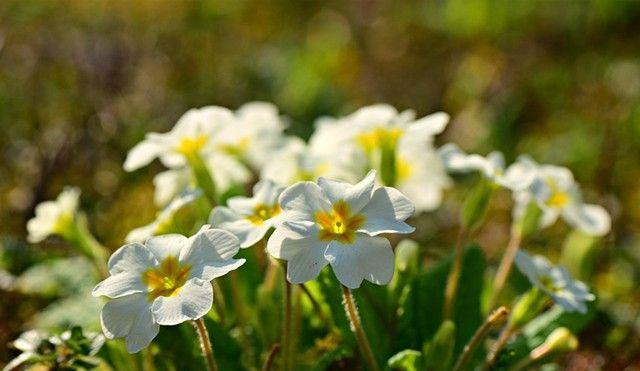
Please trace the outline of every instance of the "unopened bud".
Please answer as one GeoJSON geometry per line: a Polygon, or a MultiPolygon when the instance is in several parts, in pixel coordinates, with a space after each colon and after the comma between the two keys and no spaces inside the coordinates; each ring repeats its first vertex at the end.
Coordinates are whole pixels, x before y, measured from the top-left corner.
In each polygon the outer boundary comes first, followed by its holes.
{"type": "Polygon", "coordinates": [[[534,361],[550,355],[560,354],[576,350],[578,346],[578,340],[571,331],[564,327],[560,327],[551,332],[543,344],[532,350],[530,356],[534,361]]]}

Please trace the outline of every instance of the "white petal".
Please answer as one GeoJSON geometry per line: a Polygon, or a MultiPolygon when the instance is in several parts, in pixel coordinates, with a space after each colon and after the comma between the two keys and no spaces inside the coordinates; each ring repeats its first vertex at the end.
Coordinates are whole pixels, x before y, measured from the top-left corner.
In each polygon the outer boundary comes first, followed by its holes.
{"type": "MultiPolygon", "coordinates": [[[[316,242],[308,245],[305,249],[300,249],[299,253],[288,260],[287,267],[287,279],[294,284],[300,284],[315,279],[323,268],[329,263],[325,258],[324,253],[327,244],[316,240],[316,242]]],[[[298,240],[298,244],[302,241],[298,240]]]]}
{"type": "Polygon", "coordinates": [[[185,283],[179,290],[176,295],[167,297],[161,296],[154,301],[151,309],[156,322],[161,325],[175,325],[190,320],[194,320],[206,315],[212,307],[213,299],[213,290],[210,282],[196,278],[192,278],[185,283]]]}
{"type": "Polygon", "coordinates": [[[233,222],[239,220],[244,219],[239,214],[227,207],[221,206],[216,206],[212,211],[209,217],[209,221],[208,221],[211,226],[216,228],[225,223],[233,222]]]}
{"type": "Polygon", "coordinates": [[[161,262],[166,258],[170,256],[178,257],[182,249],[190,243],[187,237],[177,234],[169,234],[152,237],[146,240],[145,245],[155,256],[158,261],[161,262]]]}
{"type": "Polygon", "coordinates": [[[498,177],[497,182],[501,185],[513,191],[520,191],[525,189],[531,185],[537,173],[535,164],[529,161],[525,158],[521,158],[516,162],[510,165],[506,170],[504,176],[498,177]]]}
{"type": "Polygon", "coordinates": [[[308,222],[284,221],[274,232],[270,237],[267,244],[267,251],[275,258],[280,259],[289,260],[303,251],[307,249],[312,249],[319,246],[323,250],[327,243],[323,243],[318,240],[319,231],[315,223],[308,222]]]}
{"type": "Polygon", "coordinates": [[[141,273],[145,270],[158,264],[158,263],[154,256],[146,247],[139,243],[133,243],[122,246],[111,255],[108,264],[109,271],[113,275],[120,273],[141,273]]]}
{"type": "Polygon", "coordinates": [[[92,292],[93,297],[104,296],[112,298],[117,298],[138,293],[146,292],[149,290],[142,280],[142,274],[134,273],[118,273],[107,278],[96,285],[92,292]]]}
{"type": "Polygon", "coordinates": [[[331,205],[318,185],[312,182],[299,182],[284,190],[280,197],[280,204],[286,215],[286,220],[315,221],[315,213],[320,210],[331,210],[331,205]]]}
{"type": "Polygon", "coordinates": [[[149,164],[162,153],[165,149],[164,147],[155,141],[145,139],[130,150],[123,166],[124,170],[128,172],[136,170],[149,164]]]}
{"type": "Polygon", "coordinates": [[[450,143],[439,148],[437,152],[447,170],[451,172],[467,172],[477,170],[487,173],[490,166],[489,162],[483,157],[475,154],[469,155],[464,152],[457,145],[450,143]]]}
{"type": "Polygon", "coordinates": [[[318,180],[318,184],[331,203],[334,204],[339,201],[345,201],[350,207],[351,213],[358,213],[371,199],[376,177],[376,170],[371,170],[362,181],[354,185],[344,182],[328,179],[321,177],[318,180]]]}
{"type": "Polygon", "coordinates": [[[424,138],[432,137],[443,132],[447,125],[451,117],[445,112],[437,112],[410,123],[406,135],[413,136],[418,136],[424,138]]]}
{"type": "Polygon", "coordinates": [[[257,203],[267,205],[273,205],[277,203],[280,195],[285,188],[281,186],[270,180],[261,180],[254,186],[253,191],[253,197],[257,203]]]}
{"type": "Polygon", "coordinates": [[[239,241],[232,233],[219,229],[207,229],[199,231],[196,235],[189,239],[189,243],[183,250],[180,255],[180,261],[192,264],[196,264],[204,262],[219,261],[228,260],[238,253],[239,249],[239,241]]]}
{"type": "Polygon", "coordinates": [[[255,199],[239,196],[233,197],[227,200],[227,203],[230,209],[239,214],[245,216],[253,215],[257,203],[255,199]]]}
{"type": "Polygon", "coordinates": [[[567,221],[570,224],[588,234],[596,236],[601,236],[606,234],[610,231],[611,225],[611,219],[609,213],[602,206],[587,204],[583,204],[568,208],[563,211],[563,216],[567,221]]]}
{"type": "Polygon", "coordinates": [[[158,225],[157,219],[147,225],[133,229],[126,235],[125,240],[127,243],[142,242],[153,236],[156,232],[158,225]]]}
{"type": "Polygon", "coordinates": [[[146,294],[137,294],[115,299],[106,303],[101,313],[101,323],[103,331],[106,337],[110,339],[121,337],[126,337],[127,349],[130,353],[134,353],[147,346],[159,331],[159,327],[153,320],[146,294]]]}
{"type": "Polygon", "coordinates": [[[264,237],[271,227],[271,224],[265,223],[262,225],[255,225],[246,219],[241,219],[236,221],[217,224],[216,227],[230,232],[238,238],[241,248],[248,248],[255,245],[257,243],[264,237]]]}
{"type": "Polygon", "coordinates": [[[368,218],[381,218],[392,219],[400,221],[403,221],[414,215],[415,209],[411,201],[395,188],[389,187],[381,187],[376,189],[371,200],[361,211],[368,218]]]}
{"type": "Polygon", "coordinates": [[[394,270],[394,255],[388,240],[380,237],[372,237],[365,234],[358,234],[354,244],[348,245],[342,244],[337,241],[332,241],[327,248],[325,253],[325,257],[331,265],[338,280],[344,285],[350,288],[358,288],[364,279],[376,284],[381,285],[388,283],[392,278],[394,270]]]}
{"type": "Polygon", "coordinates": [[[156,205],[163,206],[167,204],[178,194],[189,186],[190,180],[190,171],[186,168],[181,169],[167,170],[157,174],[154,178],[153,181],[155,189],[154,196],[154,201],[156,205]]]}

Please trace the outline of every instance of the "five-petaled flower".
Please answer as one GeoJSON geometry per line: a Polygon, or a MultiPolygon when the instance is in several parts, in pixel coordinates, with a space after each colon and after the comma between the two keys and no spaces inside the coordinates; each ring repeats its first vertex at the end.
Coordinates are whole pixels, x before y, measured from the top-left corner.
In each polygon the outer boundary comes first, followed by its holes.
{"type": "Polygon", "coordinates": [[[581,281],[573,280],[568,271],[563,267],[557,267],[552,265],[547,259],[540,255],[532,256],[520,250],[516,255],[515,262],[518,268],[529,280],[534,286],[542,290],[550,296],[555,303],[562,307],[565,311],[570,312],[577,311],[584,314],[588,310],[584,302],[595,300],[595,296],[589,292],[588,287],[581,281]]]}
{"type": "Polygon", "coordinates": [[[220,206],[215,207],[210,216],[209,222],[213,227],[227,230],[235,234],[239,238],[241,247],[246,248],[251,247],[261,240],[270,229],[277,226],[281,218],[281,210],[278,200],[281,193],[284,188],[269,180],[262,180],[255,185],[253,191],[253,197],[249,198],[245,197],[233,197],[228,200],[228,207],[220,206]]]}
{"type": "Polygon", "coordinates": [[[317,182],[300,182],[286,189],[279,198],[283,213],[283,220],[268,241],[267,249],[272,256],[287,261],[287,278],[292,283],[301,283],[314,279],[323,267],[330,263],[338,280],[344,285],[350,288],[358,288],[364,279],[377,284],[387,284],[392,277],[394,268],[394,256],[389,241],[379,235],[385,233],[411,233],[415,228],[403,222],[414,213],[414,205],[396,189],[389,187],[375,187],[376,171],[371,171],[362,181],[354,185],[320,177],[317,182]]]}
{"type": "Polygon", "coordinates": [[[35,213],[35,217],[29,220],[27,224],[28,238],[29,242],[34,243],[41,242],[49,236],[54,234],[65,235],[73,222],[77,212],[79,202],[80,192],[79,188],[65,188],[55,201],[48,201],[40,203],[36,208],[35,213]]]}
{"type": "Polygon", "coordinates": [[[198,233],[189,238],[174,234],[149,238],[144,244],[134,243],[126,245],[115,251],[107,263],[111,276],[98,284],[93,291],[93,296],[105,296],[112,299],[104,307],[101,314],[101,321],[104,334],[108,338],[125,337],[127,350],[134,353],[147,346],[159,331],[159,325],[175,325],[188,320],[195,320],[205,315],[212,308],[213,296],[212,287],[210,281],[240,267],[246,260],[232,258],[239,250],[239,240],[229,232],[217,229],[211,229],[206,224],[198,233]]]}

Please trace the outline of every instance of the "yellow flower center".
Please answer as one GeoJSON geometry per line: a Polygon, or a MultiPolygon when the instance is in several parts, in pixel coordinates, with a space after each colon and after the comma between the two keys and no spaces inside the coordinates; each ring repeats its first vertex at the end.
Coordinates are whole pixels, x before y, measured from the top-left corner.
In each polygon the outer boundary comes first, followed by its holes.
{"type": "Polygon", "coordinates": [[[548,206],[557,208],[561,208],[565,206],[569,203],[569,194],[559,189],[556,184],[552,181],[548,181],[547,183],[552,193],[548,200],[546,201],[548,206]]]}
{"type": "Polygon", "coordinates": [[[177,295],[181,287],[186,283],[191,269],[191,265],[181,265],[175,256],[169,256],[162,261],[159,267],[146,270],[142,276],[143,281],[149,289],[148,297],[149,303],[161,296],[173,296],[177,295]]]}
{"type": "Polygon", "coordinates": [[[556,292],[561,290],[559,288],[555,286],[552,278],[546,275],[539,277],[539,280],[543,287],[552,292],[556,292]]]}
{"type": "Polygon", "coordinates": [[[353,243],[355,239],[355,232],[365,223],[365,217],[361,214],[352,215],[349,206],[346,202],[341,200],[335,203],[330,212],[321,211],[315,212],[315,219],[320,228],[319,239],[323,241],[329,241],[336,240],[342,243],[353,243]]]}
{"type": "Polygon", "coordinates": [[[398,140],[402,135],[404,131],[399,128],[388,128],[383,126],[379,126],[372,130],[372,131],[360,134],[357,138],[358,144],[368,153],[380,148],[384,148],[395,149],[398,140]]]}
{"type": "Polygon", "coordinates": [[[280,214],[281,210],[279,203],[271,206],[262,204],[259,204],[254,207],[254,213],[246,218],[255,225],[261,225],[267,220],[280,214]]]}
{"type": "Polygon", "coordinates": [[[329,166],[325,163],[321,163],[316,166],[312,169],[308,170],[303,169],[299,170],[294,178],[294,182],[303,181],[314,181],[320,176],[327,172],[329,166]]]}
{"type": "Polygon", "coordinates": [[[189,156],[194,154],[200,151],[205,145],[207,143],[208,137],[206,134],[201,134],[194,138],[183,138],[177,147],[177,151],[185,156],[189,156]]]}

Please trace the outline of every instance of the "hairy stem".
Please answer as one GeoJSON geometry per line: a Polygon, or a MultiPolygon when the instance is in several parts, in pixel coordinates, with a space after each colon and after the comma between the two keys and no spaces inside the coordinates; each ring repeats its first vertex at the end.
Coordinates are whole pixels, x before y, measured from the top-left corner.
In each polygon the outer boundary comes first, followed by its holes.
{"type": "Polygon", "coordinates": [[[200,344],[204,357],[206,361],[208,371],[217,371],[218,369],[213,352],[208,332],[204,321],[202,317],[198,319],[193,321],[194,326],[196,329],[199,339],[200,344]]]}
{"type": "Polygon", "coordinates": [[[284,371],[288,371],[292,370],[291,365],[291,331],[293,318],[292,313],[292,286],[284,274],[283,303],[283,318],[282,341],[283,348],[282,357],[282,367],[284,371]]]}
{"type": "Polygon", "coordinates": [[[471,357],[478,346],[488,334],[492,327],[499,323],[509,313],[506,307],[502,306],[492,312],[484,323],[476,332],[471,339],[465,346],[452,371],[462,371],[466,370],[467,364],[471,358],[471,357]]]}
{"type": "Polygon", "coordinates": [[[457,293],[462,267],[464,256],[464,249],[469,233],[467,229],[463,227],[461,227],[456,244],[453,263],[448,277],[445,294],[445,302],[443,312],[443,320],[450,320],[453,316],[453,311],[456,293],[457,293]]]}
{"type": "Polygon", "coordinates": [[[482,368],[483,371],[489,370],[493,365],[497,359],[498,355],[512,336],[516,329],[510,322],[503,330],[487,356],[484,364],[482,368]]]}
{"type": "Polygon", "coordinates": [[[513,265],[514,259],[520,247],[522,239],[522,234],[515,229],[512,229],[511,237],[495,276],[492,291],[489,309],[493,308],[497,303],[513,265]]]}
{"type": "Polygon", "coordinates": [[[269,371],[272,369],[273,363],[280,349],[280,344],[276,343],[277,344],[274,344],[270,351],[264,364],[263,363],[262,371],[269,371]]]}
{"type": "Polygon", "coordinates": [[[356,305],[351,290],[347,287],[341,284],[345,310],[351,324],[351,327],[355,335],[362,355],[369,367],[371,371],[381,371],[371,349],[370,345],[361,323],[356,305]]]}

